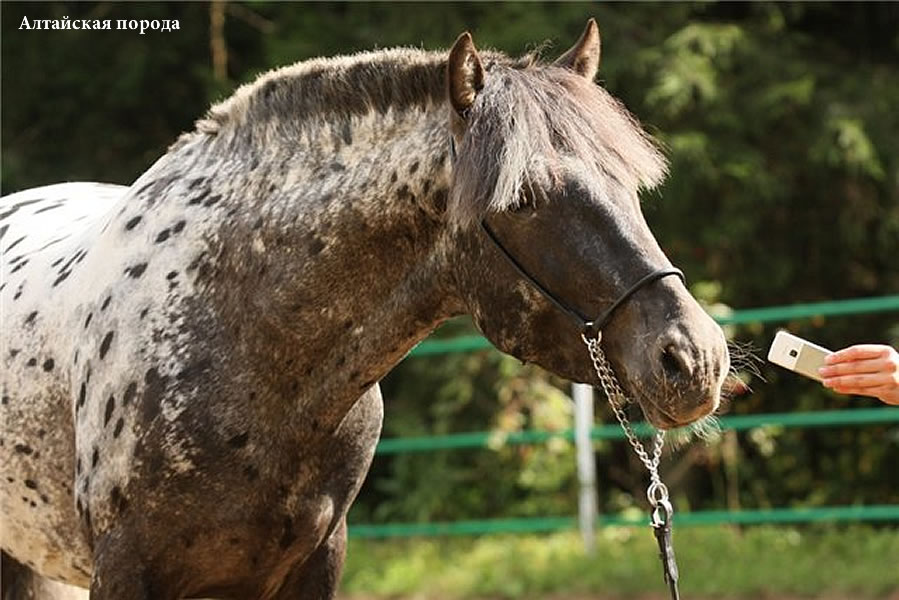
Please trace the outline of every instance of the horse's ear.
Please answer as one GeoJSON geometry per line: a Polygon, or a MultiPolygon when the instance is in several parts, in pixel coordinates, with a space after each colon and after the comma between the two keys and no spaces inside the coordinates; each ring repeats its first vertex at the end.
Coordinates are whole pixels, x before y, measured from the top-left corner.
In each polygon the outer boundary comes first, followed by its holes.
{"type": "Polygon", "coordinates": [[[578,42],[568,51],[556,60],[555,65],[569,68],[592,81],[596,74],[600,63],[601,46],[599,30],[595,19],[591,18],[578,42]]]}
{"type": "Polygon", "coordinates": [[[464,32],[457,39],[450,52],[447,68],[447,91],[450,103],[457,114],[464,118],[474,102],[477,94],[484,86],[485,76],[484,70],[471,36],[468,32],[464,32]]]}

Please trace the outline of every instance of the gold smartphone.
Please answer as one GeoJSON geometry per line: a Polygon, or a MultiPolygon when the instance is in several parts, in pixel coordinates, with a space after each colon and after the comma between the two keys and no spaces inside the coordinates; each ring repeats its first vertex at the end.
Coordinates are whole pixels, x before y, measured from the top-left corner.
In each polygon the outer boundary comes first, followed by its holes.
{"type": "Polygon", "coordinates": [[[782,330],[777,333],[772,344],[768,354],[768,360],[773,363],[785,368],[820,382],[822,378],[818,373],[819,368],[825,366],[825,358],[831,351],[782,330]]]}

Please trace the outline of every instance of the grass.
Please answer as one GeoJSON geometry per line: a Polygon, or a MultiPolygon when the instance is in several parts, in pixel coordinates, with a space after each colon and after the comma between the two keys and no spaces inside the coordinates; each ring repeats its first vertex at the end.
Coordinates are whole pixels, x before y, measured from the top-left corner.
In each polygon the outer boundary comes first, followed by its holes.
{"type": "MultiPolygon", "coordinates": [[[[572,597],[597,596],[635,598],[649,594],[661,598],[665,592],[654,538],[648,529],[607,527],[598,531],[598,550],[594,557],[585,556],[577,533],[393,540],[350,540],[341,593],[342,597],[439,599],[572,597]]],[[[680,572],[682,597],[741,599],[786,596],[803,598],[838,597],[857,599],[884,599],[899,593],[899,532],[896,528],[842,527],[752,527],[742,530],[727,526],[683,528],[673,533],[680,572]]]]}

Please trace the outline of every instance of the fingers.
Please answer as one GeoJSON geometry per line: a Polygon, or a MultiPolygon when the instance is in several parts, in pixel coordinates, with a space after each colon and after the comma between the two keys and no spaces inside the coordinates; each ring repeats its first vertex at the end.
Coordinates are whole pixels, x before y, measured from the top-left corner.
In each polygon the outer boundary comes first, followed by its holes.
{"type": "Polygon", "coordinates": [[[825,360],[827,366],[820,368],[819,372],[823,379],[822,384],[838,393],[876,397],[888,404],[899,405],[899,353],[893,347],[882,345],[864,344],[850,347],[828,355],[825,360]]]}
{"type": "Polygon", "coordinates": [[[884,358],[889,357],[891,353],[895,352],[890,346],[871,344],[855,345],[831,354],[827,356],[825,360],[828,365],[851,361],[867,359],[884,358]]]}
{"type": "Polygon", "coordinates": [[[896,370],[896,365],[887,358],[879,358],[860,359],[837,363],[820,368],[818,371],[821,376],[826,378],[845,375],[883,373],[890,373],[896,370]]]}
{"type": "Polygon", "coordinates": [[[869,395],[870,389],[888,386],[897,387],[895,373],[872,373],[853,375],[847,375],[835,377],[828,377],[824,379],[822,383],[827,387],[840,393],[869,395]]]}

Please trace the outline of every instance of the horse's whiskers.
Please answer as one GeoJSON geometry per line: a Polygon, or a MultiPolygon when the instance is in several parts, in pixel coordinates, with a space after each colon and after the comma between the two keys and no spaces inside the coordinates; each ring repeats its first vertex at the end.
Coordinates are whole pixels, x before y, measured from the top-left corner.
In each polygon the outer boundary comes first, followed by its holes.
{"type": "Polygon", "coordinates": [[[764,380],[760,370],[760,365],[764,363],[763,359],[756,354],[757,349],[752,342],[746,342],[742,343],[732,340],[728,341],[728,348],[731,358],[731,373],[735,373],[741,371],[747,371],[752,375],[764,380]]]}
{"type": "Polygon", "coordinates": [[[750,384],[751,378],[757,378],[762,381],[766,381],[759,366],[764,362],[756,353],[756,349],[751,342],[742,343],[731,340],[728,344],[731,360],[731,364],[722,395],[722,400],[729,400],[738,395],[752,391],[750,384]]]}

